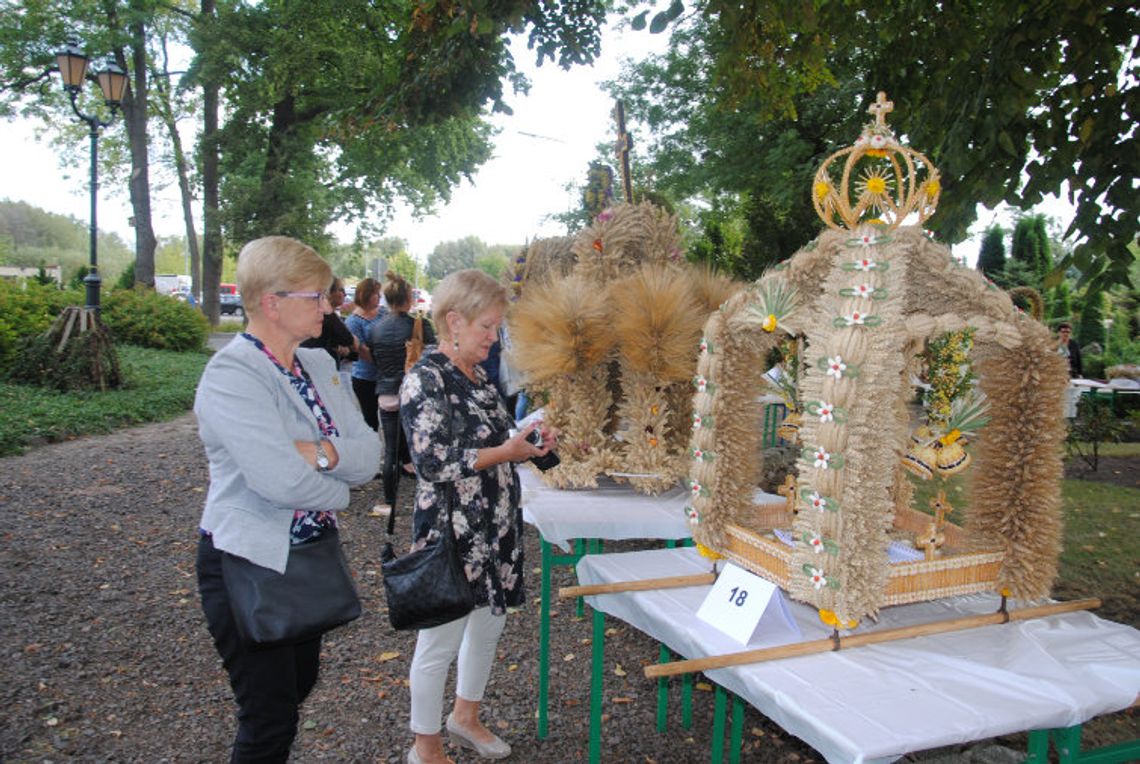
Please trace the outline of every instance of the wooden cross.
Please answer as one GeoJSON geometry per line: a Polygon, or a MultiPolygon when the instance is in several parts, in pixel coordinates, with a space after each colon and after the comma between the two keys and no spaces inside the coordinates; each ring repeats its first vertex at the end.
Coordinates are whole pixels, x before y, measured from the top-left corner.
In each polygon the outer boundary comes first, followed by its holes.
{"type": "Polygon", "coordinates": [[[630,136],[626,130],[624,108],[622,101],[617,101],[614,110],[615,119],[617,123],[618,137],[616,146],[626,203],[633,203],[631,174],[629,158],[629,153],[632,144],[630,136]]]}
{"type": "Polygon", "coordinates": [[[949,502],[944,490],[940,490],[935,498],[930,499],[929,504],[930,508],[935,512],[935,521],[937,529],[940,530],[945,526],[947,515],[954,511],[954,507],[949,502]]]}
{"type": "Polygon", "coordinates": [[[885,92],[879,91],[877,95],[877,101],[867,108],[868,113],[874,115],[877,126],[886,126],[886,118],[887,114],[893,111],[894,106],[892,101],[887,100],[885,92]]]}

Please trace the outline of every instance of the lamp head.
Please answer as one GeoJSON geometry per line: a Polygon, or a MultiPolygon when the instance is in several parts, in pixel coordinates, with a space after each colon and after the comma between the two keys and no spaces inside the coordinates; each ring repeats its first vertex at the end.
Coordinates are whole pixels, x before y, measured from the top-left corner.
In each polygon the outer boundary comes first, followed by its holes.
{"type": "Polygon", "coordinates": [[[88,58],[75,40],[69,40],[65,46],[56,53],[57,62],[63,81],[65,89],[72,93],[77,93],[83,86],[88,62],[88,58]]]}
{"type": "Polygon", "coordinates": [[[97,77],[106,105],[113,109],[120,106],[125,92],[128,79],[126,73],[113,60],[108,59],[104,66],[97,73],[97,77]]]}

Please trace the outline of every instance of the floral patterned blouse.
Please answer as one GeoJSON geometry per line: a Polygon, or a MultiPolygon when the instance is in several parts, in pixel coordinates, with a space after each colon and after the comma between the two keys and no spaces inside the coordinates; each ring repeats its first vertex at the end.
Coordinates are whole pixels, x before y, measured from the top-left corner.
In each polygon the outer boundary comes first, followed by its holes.
{"type": "Polygon", "coordinates": [[[405,378],[400,391],[402,424],[408,436],[411,457],[418,474],[413,519],[413,549],[423,547],[429,538],[437,538],[447,519],[437,509],[450,501],[456,544],[474,592],[476,607],[490,606],[496,616],[524,603],[521,492],[515,465],[509,462],[476,471],[477,450],[500,445],[506,440],[514,423],[495,387],[477,365],[473,383],[440,351],[429,348],[405,378]]]}

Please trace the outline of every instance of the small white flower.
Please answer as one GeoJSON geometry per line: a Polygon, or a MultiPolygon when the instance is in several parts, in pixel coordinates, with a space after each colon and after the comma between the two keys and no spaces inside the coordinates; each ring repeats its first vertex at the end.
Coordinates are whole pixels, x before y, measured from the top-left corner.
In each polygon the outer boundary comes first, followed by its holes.
{"type": "Polygon", "coordinates": [[[693,417],[693,429],[700,429],[702,425],[702,419],[700,415],[694,412],[693,417]]]}
{"type": "Polygon", "coordinates": [[[874,289],[870,284],[863,283],[858,285],[853,289],[855,296],[866,299],[872,296],[874,289]]]}
{"type": "Polygon", "coordinates": [[[828,467],[831,456],[827,451],[822,448],[818,448],[814,454],[814,467],[826,469],[828,467]]]}
{"type": "Polygon", "coordinates": [[[849,315],[844,317],[847,326],[863,325],[865,320],[865,314],[858,311],[854,311],[849,315]]]}
{"type": "Polygon", "coordinates": [[[699,345],[699,350],[702,352],[708,352],[708,344],[707,339],[702,339],[699,345]]]}
{"type": "Polygon", "coordinates": [[[696,385],[697,391],[702,393],[706,391],[708,383],[707,379],[702,376],[698,376],[695,381],[696,385]]]}
{"type": "Polygon", "coordinates": [[[693,450],[693,458],[698,461],[701,461],[703,458],[703,450],[697,448],[693,450]]]}
{"type": "Polygon", "coordinates": [[[833,413],[834,407],[829,403],[821,401],[818,408],[819,414],[819,420],[821,423],[834,422],[834,417],[833,413]]]}
{"type": "Polygon", "coordinates": [[[700,495],[701,491],[701,486],[697,480],[691,480],[690,483],[690,488],[691,492],[694,497],[700,495]]]}
{"type": "Polygon", "coordinates": [[[700,514],[697,509],[691,506],[687,506],[685,509],[687,517],[690,523],[694,524],[698,523],[700,518],[700,514]]]}
{"type": "MultiPolygon", "coordinates": [[[[873,270],[876,264],[873,258],[867,257],[859,258],[854,261],[855,270],[867,272],[873,270]]],[[[863,237],[864,246],[868,246],[867,242],[874,243],[874,236],[865,236],[863,237]]]]}
{"type": "Polygon", "coordinates": [[[822,588],[826,585],[826,578],[823,570],[813,567],[811,570],[811,578],[812,584],[815,590],[818,590],[822,588]]]}
{"type": "Polygon", "coordinates": [[[885,136],[877,134],[871,136],[869,142],[871,147],[877,149],[885,147],[887,144],[887,140],[885,136]]]}
{"type": "Polygon", "coordinates": [[[821,536],[817,533],[812,533],[808,543],[816,554],[818,554],[824,551],[824,545],[821,536]]]}
{"type": "Polygon", "coordinates": [[[842,378],[843,372],[847,369],[847,365],[842,360],[841,356],[838,355],[827,359],[827,375],[833,377],[838,380],[842,378]]]}
{"type": "Polygon", "coordinates": [[[826,507],[826,500],[817,492],[813,492],[808,496],[808,501],[811,507],[819,511],[823,511],[826,507]]]}

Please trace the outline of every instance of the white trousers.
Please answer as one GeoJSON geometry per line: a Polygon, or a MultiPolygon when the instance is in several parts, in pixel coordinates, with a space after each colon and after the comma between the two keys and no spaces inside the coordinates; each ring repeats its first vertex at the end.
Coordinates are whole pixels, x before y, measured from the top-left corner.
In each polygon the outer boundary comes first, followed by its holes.
{"type": "Polygon", "coordinates": [[[419,631],[410,671],[411,710],[410,727],[415,734],[433,735],[440,732],[445,684],[450,666],[458,657],[456,696],[468,701],[481,702],[496,653],[497,643],[505,625],[506,615],[493,616],[489,607],[475,609],[465,617],[440,626],[419,631]]]}

